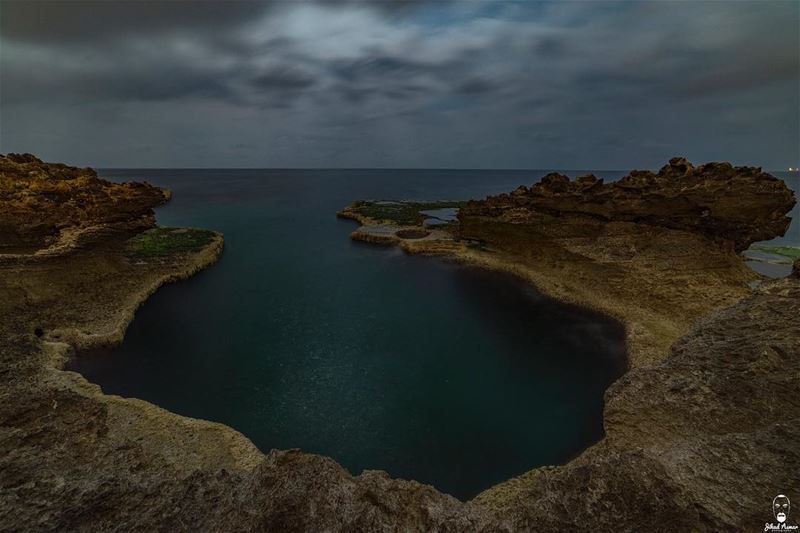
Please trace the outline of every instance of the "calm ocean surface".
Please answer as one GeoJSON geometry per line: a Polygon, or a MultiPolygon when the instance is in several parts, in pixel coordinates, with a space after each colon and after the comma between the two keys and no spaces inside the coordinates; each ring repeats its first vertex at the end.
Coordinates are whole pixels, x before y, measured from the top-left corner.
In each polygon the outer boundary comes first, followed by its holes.
{"type": "MultiPolygon", "coordinates": [[[[186,281],[162,288],[139,310],[122,345],[106,353],[83,354],[71,365],[109,393],[141,398],[181,414],[225,423],[244,433],[262,450],[293,448],[328,455],[357,475],[364,469],[382,469],[397,477],[417,479],[465,500],[493,484],[537,466],[565,462],[602,436],[602,393],[624,370],[624,339],[621,325],[587,311],[552,301],[511,277],[351,241],[348,236],[357,224],[334,217],[337,210],[355,199],[470,199],[506,191],[535,181],[547,171],[297,170],[114,170],[100,171],[111,180],[143,180],[173,189],[173,200],[157,211],[159,224],[215,229],[225,233],[225,252],[217,264],[186,281]]],[[[785,240],[800,244],[796,223],[785,240]]],[[[595,172],[611,180],[623,172],[595,172]]]]}

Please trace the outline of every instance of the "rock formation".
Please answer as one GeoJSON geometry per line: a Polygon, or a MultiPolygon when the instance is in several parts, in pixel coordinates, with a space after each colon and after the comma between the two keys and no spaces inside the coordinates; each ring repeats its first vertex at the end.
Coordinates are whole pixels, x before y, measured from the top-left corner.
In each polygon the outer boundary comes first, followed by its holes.
{"type": "Polygon", "coordinates": [[[684,158],[674,158],[657,173],[646,171],[633,171],[617,181],[607,184],[590,173],[572,181],[565,175],[551,172],[530,188],[522,186],[511,193],[469,202],[458,214],[462,222],[470,217],[489,217],[510,222],[565,224],[571,218],[580,217],[582,222],[628,222],[699,233],[713,240],[731,242],[736,251],[743,251],[753,242],[765,240],[784,233],[792,220],[786,215],[795,204],[794,196],[782,181],[754,167],[734,167],[727,163],[710,163],[695,167],[684,158]]]}
{"type": "Polygon", "coordinates": [[[0,204],[4,208],[0,212],[0,253],[28,252],[82,245],[89,241],[105,238],[110,234],[125,231],[134,233],[153,226],[155,222],[152,208],[169,199],[169,192],[144,183],[134,182],[118,184],[98,178],[96,172],[89,168],[78,168],[56,163],[46,163],[30,154],[10,154],[0,156],[0,204]]]}
{"type": "MultiPolygon", "coordinates": [[[[60,247],[31,261],[21,253],[0,255],[0,517],[0,531],[210,530],[215,531],[705,531],[760,530],[771,517],[771,500],[777,493],[800,494],[800,264],[789,278],[763,283],[753,292],[746,283],[753,278],[734,251],[750,239],[781,233],[784,188],[753,170],[738,182],[713,173],[706,178],[727,183],[718,193],[740,201],[760,189],[752,220],[741,220],[711,193],[686,192],[713,212],[713,224],[691,220],[689,208],[668,222],[647,197],[666,194],[664,187],[644,186],[630,199],[602,215],[580,211],[601,204],[577,199],[609,188],[588,177],[572,182],[550,176],[543,185],[466,207],[455,235],[413,240],[413,251],[445,253],[471,263],[516,272],[552,295],[595,306],[624,320],[631,343],[631,369],[606,392],[605,438],[565,466],[538,468],[487,490],[465,504],[430,487],[370,470],[354,477],[331,459],[294,450],[261,453],[243,435],[222,425],[178,416],[142,401],[105,395],[78,374],[61,370],[75,348],[119,342],[138,305],[163,283],[188,276],[214,261],[222,249],[221,235],[197,249],[147,255],[145,246],[133,259],[124,253],[131,231],[153,217],[148,211],[159,198],[158,189],[140,185],[119,186],[98,180],[91,171],[44,163],[26,156],[11,156],[12,170],[0,172],[5,192],[19,186],[37,203],[38,182],[21,168],[32,164],[45,184],[65,174],[70,194],[48,197],[54,211],[69,213],[70,228],[105,227],[104,241],[90,240],[82,247],[60,247]],[[574,209],[557,211],[530,206],[560,193],[574,209]],[[639,220],[630,213],[637,201],[647,215],[639,220]]],[[[65,230],[55,217],[41,223],[48,231],[31,230],[38,215],[21,207],[21,196],[6,192],[0,201],[5,223],[3,242],[26,248],[29,255],[65,230]]],[[[679,161],[672,160],[680,181],[687,175],[679,161]]]]}
{"type": "Polygon", "coordinates": [[[733,167],[727,163],[710,163],[695,167],[682,158],[674,158],[657,173],[636,170],[616,182],[605,183],[590,174],[573,180],[559,174],[548,174],[537,184],[480,201],[471,201],[459,211],[458,238],[481,243],[496,253],[484,255],[471,250],[457,254],[472,261],[512,271],[527,278],[551,295],[594,307],[620,318],[627,326],[631,365],[661,360],[675,340],[690,329],[695,320],[713,310],[729,305],[750,293],[749,283],[758,277],[742,261],[738,253],[756,240],[770,239],[785,233],[791,219],[786,216],[796,201],[784,182],[753,167],[733,167]]]}

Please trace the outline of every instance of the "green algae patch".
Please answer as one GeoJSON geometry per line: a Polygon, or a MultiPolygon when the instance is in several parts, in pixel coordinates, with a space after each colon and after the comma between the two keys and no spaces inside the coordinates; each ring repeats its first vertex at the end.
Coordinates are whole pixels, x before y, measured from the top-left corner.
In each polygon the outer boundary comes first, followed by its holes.
{"type": "Polygon", "coordinates": [[[467,203],[463,201],[414,202],[408,201],[360,201],[348,206],[348,210],[381,223],[405,226],[422,225],[427,216],[420,212],[445,208],[461,208],[467,203]]]}
{"type": "Polygon", "coordinates": [[[214,239],[215,233],[207,230],[184,228],[158,227],[146,231],[137,235],[126,242],[123,252],[125,256],[134,258],[157,257],[163,257],[176,254],[194,252],[199,250],[211,243],[214,239]]]}
{"type": "Polygon", "coordinates": [[[755,245],[751,248],[758,251],[764,252],[787,257],[794,259],[800,259],[800,247],[782,246],[771,246],[755,245]]]}

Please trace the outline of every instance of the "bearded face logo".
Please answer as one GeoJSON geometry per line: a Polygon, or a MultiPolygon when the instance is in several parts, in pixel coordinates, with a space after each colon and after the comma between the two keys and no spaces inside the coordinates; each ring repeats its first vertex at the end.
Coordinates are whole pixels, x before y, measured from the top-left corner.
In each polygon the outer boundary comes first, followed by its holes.
{"type": "Polygon", "coordinates": [[[780,494],[774,498],[773,503],[773,512],[776,519],[779,523],[784,523],[787,519],[789,515],[790,511],[790,501],[788,497],[784,495],[780,494]]]}

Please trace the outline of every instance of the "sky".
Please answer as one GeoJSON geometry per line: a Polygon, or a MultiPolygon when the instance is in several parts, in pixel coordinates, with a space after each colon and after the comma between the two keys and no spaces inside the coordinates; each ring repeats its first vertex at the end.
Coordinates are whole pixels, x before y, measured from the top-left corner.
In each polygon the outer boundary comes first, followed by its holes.
{"type": "Polygon", "coordinates": [[[502,168],[609,169],[658,168],[672,156],[681,155],[695,162],[726,161],[778,170],[800,166],[800,1],[558,1],[293,0],[253,2],[133,1],[3,1],[0,5],[0,152],[32,152],[47,160],[99,167],[502,168]]]}

